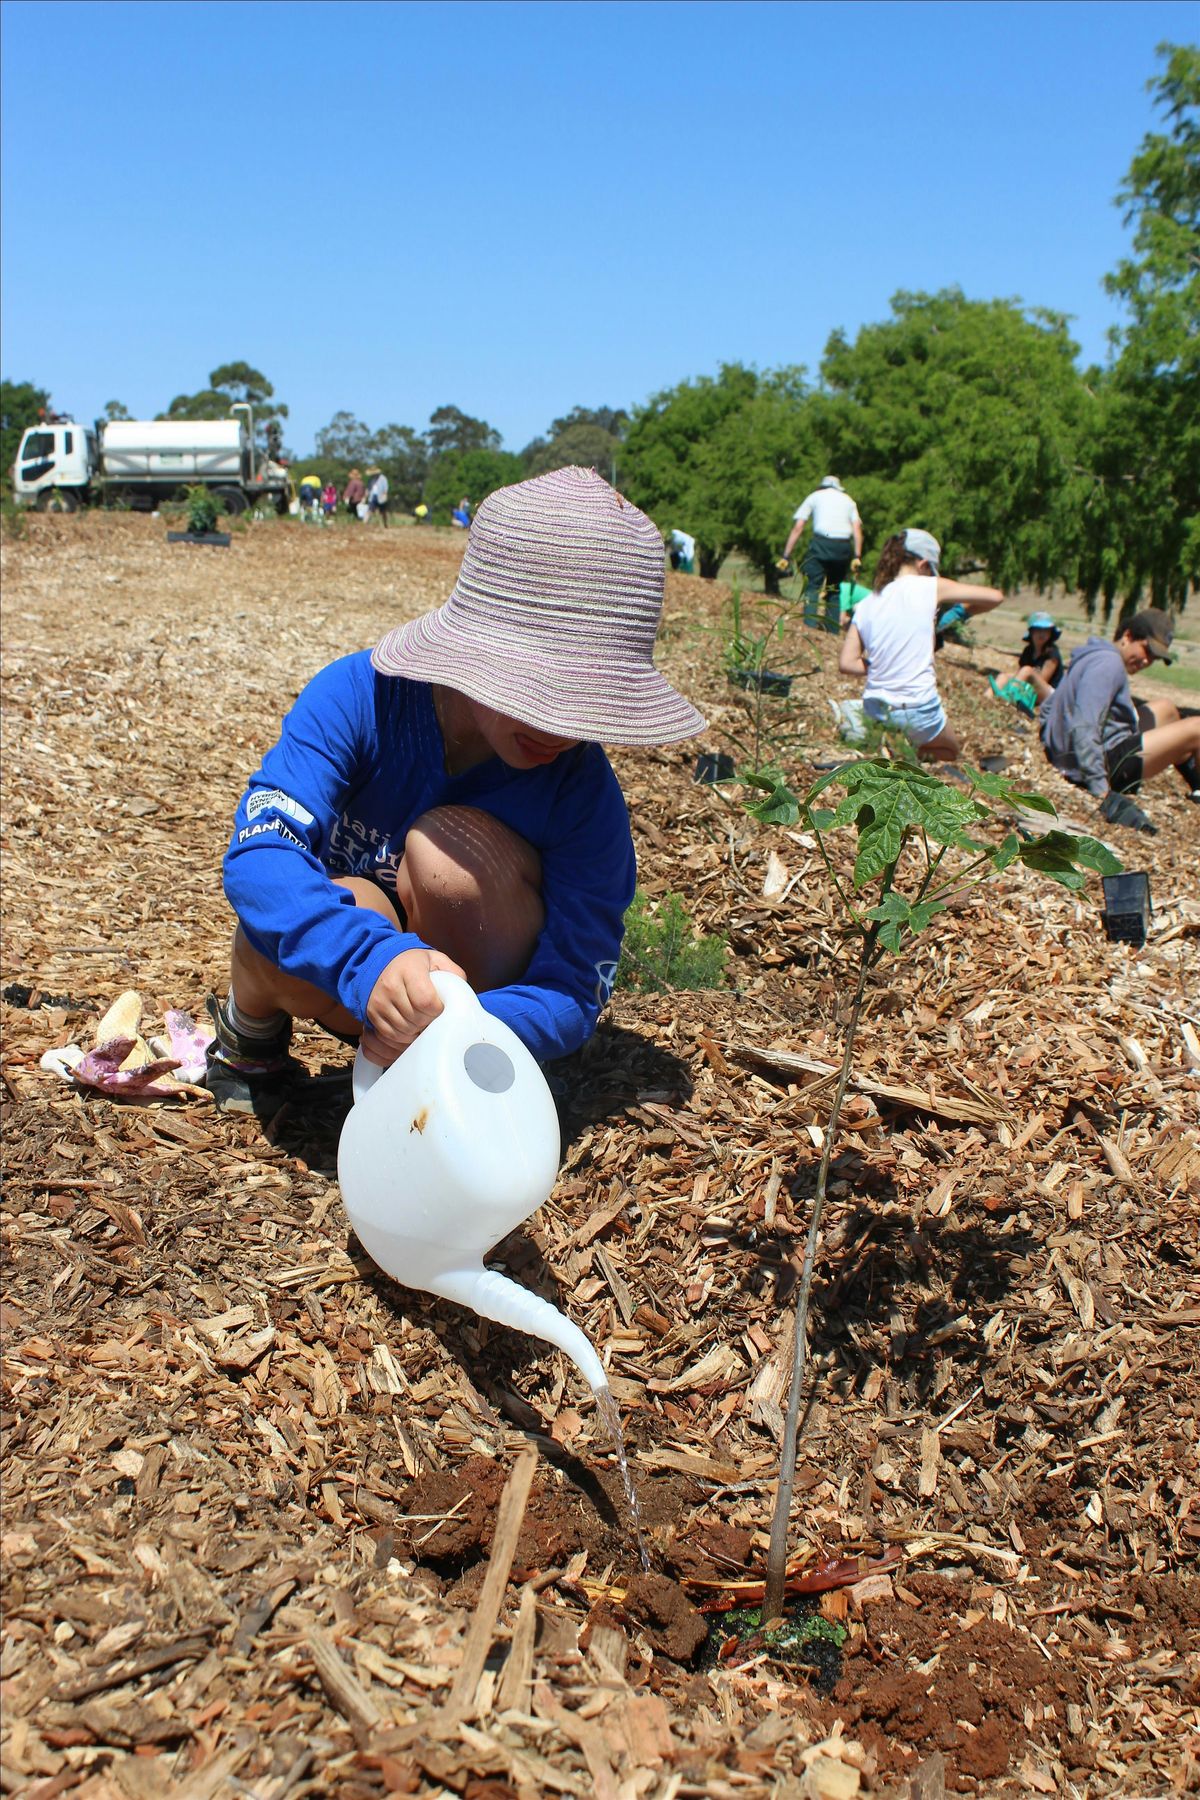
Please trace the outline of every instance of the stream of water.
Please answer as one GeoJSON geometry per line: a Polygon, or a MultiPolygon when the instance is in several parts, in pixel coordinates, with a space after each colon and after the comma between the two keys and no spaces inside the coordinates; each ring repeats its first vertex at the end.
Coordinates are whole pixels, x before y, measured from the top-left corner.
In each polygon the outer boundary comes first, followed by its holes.
{"type": "Polygon", "coordinates": [[[629,1467],[619,1412],[611,1390],[608,1386],[594,1390],[598,1415],[610,1433],[616,1449],[629,1517],[635,1534],[642,1570],[649,1573],[651,1568],[650,1556],[644,1535],[640,1507],[629,1467]]]}

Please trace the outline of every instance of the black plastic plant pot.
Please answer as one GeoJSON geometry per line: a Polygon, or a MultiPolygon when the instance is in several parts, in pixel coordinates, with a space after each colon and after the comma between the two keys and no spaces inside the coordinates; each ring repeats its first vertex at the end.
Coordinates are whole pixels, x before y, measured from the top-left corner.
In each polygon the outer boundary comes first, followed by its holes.
{"type": "Polygon", "coordinates": [[[733,759],[730,755],[722,753],[702,753],[697,759],[693,776],[693,783],[714,784],[722,781],[735,779],[735,768],[733,759]]]}
{"type": "Polygon", "coordinates": [[[1104,905],[1103,919],[1106,935],[1110,941],[1121,941],[1140,946],[1146,942],[1152,909],[1148,874],[1144,872],[1127,872],[1102,878],[1104,905]]]}
{"type": "Polygon", "coordinates": [[[763,694],[779,697],[786,697],[790,692],[793,677],[765,669],[760,670],[750,669],[732,669],[729,673],[729,681],[735,685],[748,689],[758,688],[763,694]]]}
{"type": "Polygon", "coordinates": [[[168,531],[167,536],[168,543],[187,543],[197,545],[206,545],[214,547],[229,547],[231,543],[231,534],[214,531],[200,533],[168,531]]]}

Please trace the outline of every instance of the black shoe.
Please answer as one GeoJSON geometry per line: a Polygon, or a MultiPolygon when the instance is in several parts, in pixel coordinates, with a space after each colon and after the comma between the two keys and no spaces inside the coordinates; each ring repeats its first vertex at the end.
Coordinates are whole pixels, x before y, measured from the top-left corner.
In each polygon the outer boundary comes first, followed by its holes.
{"type": "Polygon", "coordinates": [[[300,1066],[288,1053],[291,1036],[290,1018],[272,1037],[263,1039],[241,1036],[229,1023],[223,1004],[210,995],[205,1003],[213,1021],[216,1037],[207,1049],[205,1084],[213,1095],[219,1110],[255,1116],[265,1123],[274,1118],[289,1097],[303,1071],[300,1066]]]}

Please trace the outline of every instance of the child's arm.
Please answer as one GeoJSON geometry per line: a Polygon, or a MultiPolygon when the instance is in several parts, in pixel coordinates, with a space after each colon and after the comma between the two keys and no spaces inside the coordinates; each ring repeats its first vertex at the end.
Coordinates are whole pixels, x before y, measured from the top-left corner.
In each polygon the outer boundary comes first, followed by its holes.
{"type": "Polygon", "coordinates": [[[969,614],[982,613],[993,609],[1002,603],[1005,597],[1001,590],[974,584],[961,583],[946,577],[937,576],[937,604],[945,602],[962,604],[969,614]]]}
{"type": "Polygon", "coordinates": [[[857,626],[852,623],[849,627],[841,645],[838,664],[839,672],[844,674],[865,677],[868,671],[862,640],[857,626]]]}
{"type": "Polygon", "coordinates": [[[345,839],[343,816],[346,798],[375,731],[373,674],[362,652],[329,666],[305,687],[285,720],[279,742],[268,752],[239,805],[224,865],[225,894],[254,947],[284,972],[309,981],[340,1000],[356,1018],[365,1019],[368,1002],[384,969],[404,950],[426,948],[415,934],[401,931],[378,913],[355,905],[349,892],[335,887],[326,860],[341,839],[341,873],[370,873],[376,848],[345,839]]]}

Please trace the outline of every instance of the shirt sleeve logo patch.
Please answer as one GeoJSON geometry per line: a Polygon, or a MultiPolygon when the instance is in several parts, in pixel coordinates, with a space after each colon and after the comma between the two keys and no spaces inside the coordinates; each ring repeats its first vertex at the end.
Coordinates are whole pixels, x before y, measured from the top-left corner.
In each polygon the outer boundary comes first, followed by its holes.
{"type": "Polygon", "coordinates": [[[279,788],[254,792],[247,801],[246,810],[248,819],[253,820],[263,811],[276,810],[294,819],[306,828],[314,823],[314,815],[298,801],[279,788]]]}
{"type": "Polygon", "coordinates": [[[242,843],[264,834],[272,834],[304,849],[309,848],[304,840],[291,830],[280,819],[262,820],[253,825],[241,828],[237,834],[237,842],[242,843]]]}
{"type": "Polygon", "coordinates": [[[597,1004],[602,1007],[607,1004],[612,994],[618,968],[618,960],[598,962],[595,966],[597,978],[595,994],[597,1004]]]}

